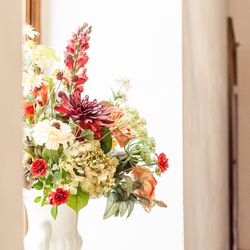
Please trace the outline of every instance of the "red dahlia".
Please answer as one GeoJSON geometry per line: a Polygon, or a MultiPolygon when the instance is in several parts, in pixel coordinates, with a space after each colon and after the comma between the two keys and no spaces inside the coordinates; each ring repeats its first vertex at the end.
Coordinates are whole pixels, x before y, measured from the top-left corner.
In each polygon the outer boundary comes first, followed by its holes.
{"type": "Polygon", "coordinates": [[[48,169],[48,165],[46,161],[42,159],[38,159],[34,161],[31,166],[30,171],[33,176],[41,177],[46,175],[48,169]]]}
{"type": "Polygon", "coordinates": [[[82,98],[80,93],[76,92],[68,97],[65,93],[61,91],[58,95],[61,99],[61,103],[55,110],[63,114],[63,119],[68,119],[70,118],[83,129],[91,129],[95,133],[100,133],[103,127],[105,127],[110,124],[114,122],[109,118],[110,112],[108,112],[106,107],[104,107],[97,102],[97,100],[89,101],[89,97],[87,95],[82,98]]]}
{"type": "Polygon", "coordinates": [[[53,192],[48,195],[49,201],[50,204],[53,205],[58,206],[67,202],[68,200],[69,195],[69,191],[67,190],[62,189],[64,188],[57,188],[55,192],[53,192]]]}
{"type": "Polygon", "coordinates": [[[168,158],[165,157],[167,156],[163,153],[161,153],[158,157],[158,168],[161,173],[165,172],[167,169],[169,165],[168,164],[168,158]]]}

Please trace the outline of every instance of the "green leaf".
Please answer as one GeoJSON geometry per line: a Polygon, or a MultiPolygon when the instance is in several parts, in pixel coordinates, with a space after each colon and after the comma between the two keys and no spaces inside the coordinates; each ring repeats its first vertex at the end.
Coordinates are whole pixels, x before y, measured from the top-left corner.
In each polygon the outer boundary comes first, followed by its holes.
{"type": "Polygon", "coordinates": [[[91,141],[92,140],[94,139],[94,132],[92,130],[86,129],[87,130],[83,130],[81,134],[82,137],[86,139],[91,141]]]}
{"type": "Polygon", "coordinates": [[[55,163],[58,163],[60,158],[60,155],[58,151],[56,150],[50,150],[50,153],[51,157],[55,163]]]}
{"type": "Polygon", "coordinates": [[[133,181],[131,177],[129,176],[123,176],[124,179],[126,184],[126,190],[128,194],[132,193],[133,189],[133,181]]]}
{"type": "Polygon", "coordinates": [[[46,185],[50,185],[52,181],[52,177],[53,176],[49,175],[46,180],[46,182],[45,180],[46,185]]]}
{"type": "Polygon", "coordinates": [[[53,89],[54,87],[54,84],[52,78],[49,78],[49,84],[48,85],[50,93],[53,89]]]}
{"type": "Polygon", "coordinates": [[[34,96],[32,94],[28,94],[26,97],[26,98],[29,102],[34,103],[35,101],[34,96]]]}
{"type": "Polygon", "coordinates": [[[56,171],[55,173],[54,171],[54,176],[55,180],[61,180],[61,178],[62,176],[60,171],[56,171]]]}
{"type": "Polygon", "coordinates": [[[110,218],[112,216],[116,216],[117,214],[118,211],[119,213],[119,207],[118,202],[117,204],[116,202],[112,204],[110,208],[107,212],[107,213],[104,214],[104,219],[110,218]]]}
{"type": "Polygon", "coordinates": [[[121,217],[125,214],[128,208],[128,207],[129,202],[128,201],[122,201],[121,203],[120,201],[119,208],[119,213],[121,217]]]}
{"type": "Polygon", "coordinates": [[[65,185],[66,184],[68,184],[72,182],[72,180],[65,180],[61,182],[61,183],[65,185]]]}
{"type": "Polygon", "coordinates": [[[44,148],[42,152],[42,158],[48,162],[49,162],[50,158],[51,158],[50,155],[50,151],[46,148],[44,148]]]}
{"type": "Polygon", "coordinates": [[[63,145],[60,144],[58,151],[58,153],[61,157],[63,153],[63,145]]]}
{"type": "Polygon", "coordinates": [[[130,217],[130,216],[132,213],[134,209],[134,202],[133,201],[129,201],[128,206],[128,213],[127,218],[130,217]]]}
{"type": "Polygon", "coordinates": [[[38,182],[36,183],[32,186],[32,187],[38,190],[41,190],[43,187],[43,182],[38,182]]]}
{"type": "Polygon", "coordinates": [[[111,133],[109,129],[110,128],[103,128],[103,139],[100,141],[102,150],[105,152],[103,153],[108,153],[112,148],[112,138],[111,133]]]}
{"type": "Polygon", "coordinates": [[[54,163],[58,163],[60,158],[60,154],[62,149],[59,148],[59,150],[50,150],[46,148],[44,148],[42,152],[42,155],[43,159],[50,163],[52,165],[51,159],[52,160],[53,160],[54,163]]]}
{"type": "Polygon", "coordinates": [[[41,203],[41,207],[45,206],[47,203],[47,202],[46,198],[44,198],[41,203]]]}
{"type": "Polygon", "coordinates": [[[40,196],[39,196],[35,198],[34,201],[35,203],[39,203],[41,201],[42,197],[40,196]]]}
{"type": "Polygon", "coordinates": [[[115,195],[114,193],[111,193],[107,200],[107,203],[103,218],[106,219],[117,214],[117,211],[119,214],[119,204],[116,202],[115,195]]]}
{"type": "Polygon", "coordinates": [[[79,187],[76,195],[71,195],[70,193],[69,198],[67,204],[70,208],[71,208],[77,213],[78,213],[80,209],[81,209],[87,205],[89,200],[89,194],[85,192],[83,192],[79,187]]]}
{"type": "Polygon", "coordinates": [[[52,206],[51,210],[51,214],[54,219],[56,219],[58,212],[58,206],[52,206]]]}

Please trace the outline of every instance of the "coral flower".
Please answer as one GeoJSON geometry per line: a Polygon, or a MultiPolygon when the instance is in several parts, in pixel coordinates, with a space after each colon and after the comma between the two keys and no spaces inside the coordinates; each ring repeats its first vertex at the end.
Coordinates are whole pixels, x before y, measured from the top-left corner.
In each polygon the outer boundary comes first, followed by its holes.
{"type": "Polygon", "coordinates": [[[151,200],[154,196],[155,191],[155,187],[157,184],[157,182],[153,175],[149,170],[148,168],[144,167],[135,167],[131,174],[133,179],[139,183],[139,188],[134,191],[136,194],[146,198],[146,199],[151,200]]]}
{"type": "Polygon", "coordinates": [[[112,124],[109,124],[109,127],[112,132],[113,136],[114,136],[121,147],[124,147],[130,140],[134,138],[133,134],[132,136],[131,128],[120,120],[123,116],[124,115],[123,111],[119,108],[117,107],[111,106],[106,109],[110,112],[110,116],[109,116],[113,122],[112,124]]]}

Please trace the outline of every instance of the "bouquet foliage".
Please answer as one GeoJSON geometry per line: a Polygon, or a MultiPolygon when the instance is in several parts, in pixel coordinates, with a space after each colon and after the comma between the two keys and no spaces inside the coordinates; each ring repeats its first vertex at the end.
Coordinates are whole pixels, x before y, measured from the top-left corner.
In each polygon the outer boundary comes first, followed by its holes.
{"type": "Polygon", "coordinates": [[[60,69],[56,69],[59,59],[54,50],[44,45],[36,44],[33,39],[37,34],[30,25],[25,27],[27,39],[23,46],[24,56],[23,87],[24,119],[24,160],[25,178],[33,189],[41,190],[41,195],[35,198],[34,202],[40,203],[42,207],[50,204],[52,216],[56,218],[59,205],[65,204],[77,212],[88,204],[89,199],[95,199],[104,196],[107,200],[107,205],[104,214],[104,218],[115,216],[131,215],[135,204],[140,204],[147,212],[154,206],[167,207],[164,203],[155,198],[156,176],[160,176],[168,167],[168,160],[164,153],[157,155],[155,151],[155,140],[147,134],[145,119],[141,118],[137,110],[128,106],[126,98],[126,92],[129,87],[129,80],[124,79],[119,81],[121,85],[118,90],[112,90],[112,99],[100,101],[91,98],[85,93],[84,86],[88,79],[86,66],[89,59],[87,52],[89,47],[91,28],[88,24],[83,24],[72,36],[68,43],[65,51],[63,67],[60,69]]]}

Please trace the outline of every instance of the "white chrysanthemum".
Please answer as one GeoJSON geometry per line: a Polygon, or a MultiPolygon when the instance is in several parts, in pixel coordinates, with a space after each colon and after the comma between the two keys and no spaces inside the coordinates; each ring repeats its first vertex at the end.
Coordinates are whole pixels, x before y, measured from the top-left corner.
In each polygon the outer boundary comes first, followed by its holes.
{"type": "Polygon", "coordinates": [[[43,74],[36,74],[31,70],[27,68],[26,68],[24,72],[23,73],[23,95],[25,96],[29,94],[33,90],[37,87],[38,89],[42,84],[43,78],[43,74]]]}
{"type": "Polygon", "coordinates": [[[74,138],[74,134],[73,136],[70,126],[58,120],[54,119],[55,120],[45,120],[36,124],[34,128],[32,136],[33,136],[34,140],[34,142],[38,145],[44,145],[48,149],[54,150],[58,150],[60,143],[65,148],[67,148],[69,144],[73,143],[74,138]]]}
{"type": "Polygon", "coordinates": [[[39,34],[36,30],[35,32],[34,26],[33,28],[31,25],[26,24],[24,27],[24,34],[28,36],[29,38],[33,39],[36,37],[34,36],[39,36],[39,34]]]}

